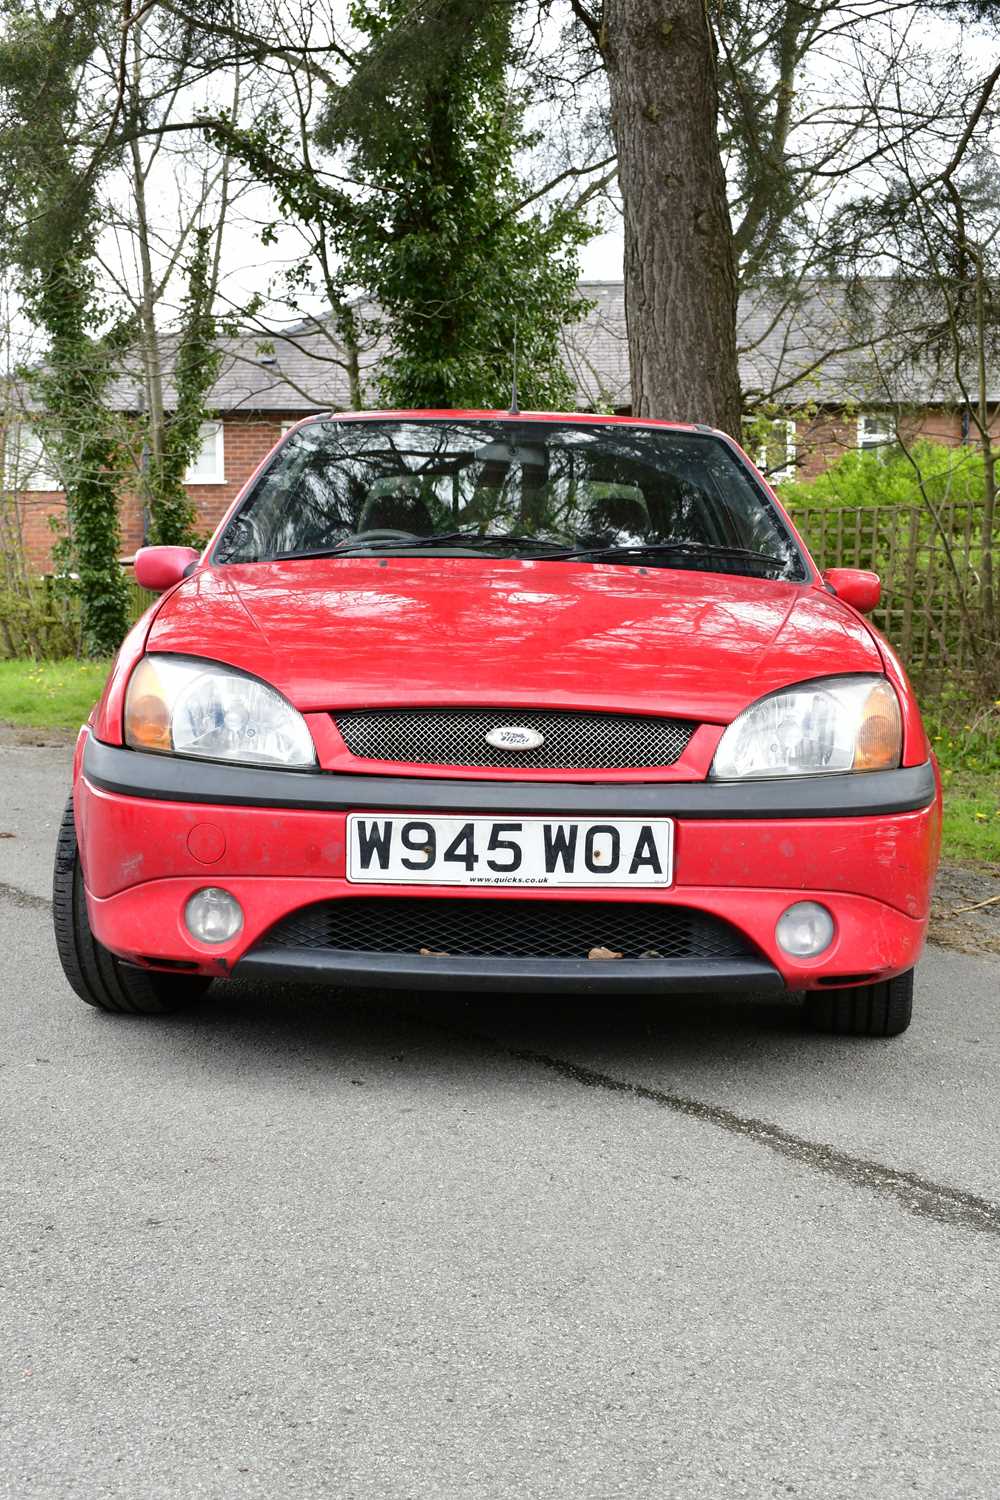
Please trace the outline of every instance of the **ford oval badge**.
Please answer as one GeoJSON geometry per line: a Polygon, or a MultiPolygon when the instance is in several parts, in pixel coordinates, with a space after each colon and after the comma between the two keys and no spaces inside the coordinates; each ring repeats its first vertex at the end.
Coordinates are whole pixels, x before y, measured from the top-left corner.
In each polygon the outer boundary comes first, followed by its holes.
{"type": "Polygon", "coordinates": [[[536,749],[544,744],[544,735],[534,729],[520,725],[501,725],[490,730],[485,736],[486,742],[495,748],[506,751],[519,752],[536,749]]]}

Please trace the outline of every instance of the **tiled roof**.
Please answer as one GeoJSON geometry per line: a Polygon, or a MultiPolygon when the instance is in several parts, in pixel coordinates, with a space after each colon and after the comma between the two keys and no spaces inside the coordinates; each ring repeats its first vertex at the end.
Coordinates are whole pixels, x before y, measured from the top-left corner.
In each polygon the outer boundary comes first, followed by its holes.
{"type": "MultiPolygon", "coordinates": [[[[954,382],[925,357],[918,368],[891,358],[895,335],[902,331],[900,315],[892,311],[885,283],[867,282],[859,299],[842,284],[816,280],[798,285],[793,294],[773,289],[749,292],[741,299],[738,334],[741,380],[750,400],[769,399],[796,407],[804,402],[877,404],[895,400],[929,403],[955,401],[954,382]]],[[[222,338],[223,366],[205,404],[220,413],[257,412],[293,415],[350,406],[349,383],[342,350],[327,323],[307,319],[277,332],[252,332],[222,338]]],[[[631,404],[623,285],[622,281],[585,281],[580,288],[592,306],[583,320],[564,332],[566,363],[576,382],[578,406],[584,409],[626,408],[631,404]]],[[[138,365],[113,383],[108,403],[117,410],[138,410],[142,403],[142,385],[138,365]]],[[[361,356],[363,386],[371,391],[371,373],[385,347],[371,340],[361,356]]],[[[169,370],[174,341],[167,337],[162,347],[167,407],[174,401],[169,370]]]]}
{"type": "MultiPolygon", "coordinates": [[[[923,306],[905,303],[894,294],[888,282],[873,279],[853,286],[813,278],[790,288],[770,288],[747,291],[740,300],[737,334],[741,383],[749,404],[767,400],[794,407],[807,402],[877,406],[896,402],[920,404],[955,403],[959,400],[951,367],[951,350],[947,343],[936,354],[926,335],[932,317],[929,296],[923,306]],[[915,363],[906,352],[917,344],[923,351],[915,363]]],[[[630,391],[623,282],[584,282],[580,288],[594,305],[584,322],[565,331],[567,362],[576,380],[581,406],[628,406],[630,391]]]]}
{"type": "MultiPolygon", "coordinates": [[[[342,350],[329,328],[320,322],[298,323],[280,332],[250,332],[237,336],[226,336],[219,340],[222,358],[219,376],[205,400],[207,407],[220,412],[259,412],[298,414],[350,405],[350,387],[342,350]]],[[[142,376],[138,365],[115,382],[107,395],[113,409],[135,410],[142,404],[142,376]]],[[[167,337],[161,348],[164,376],[164,401],[168,409],[175,400],[171,372],[175,342],[167,337]]],[[[378,356],[371,348],[362,357],[362,366],[369,369],[378,356]]]]}

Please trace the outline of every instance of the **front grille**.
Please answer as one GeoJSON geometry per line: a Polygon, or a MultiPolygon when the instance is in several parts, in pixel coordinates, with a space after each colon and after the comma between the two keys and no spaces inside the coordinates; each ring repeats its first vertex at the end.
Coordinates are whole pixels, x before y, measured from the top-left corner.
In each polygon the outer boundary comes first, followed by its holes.
{"type": "Polygon", "coordinates": [[[607,948],[625,958],[704,959],[746,956],[754,951],[740,933],[724,921],[701,912],[660,903],[480,898],[343,898],[311,905],[286,917],[264,937],[263,947],[349,950],[375,953],[414,954],[424,950],[456,956],[527,958],[586,958],[593,948],[607,948]]]}
{"type": "Polygon", "coordinates": [[[333,717],[349,751],[360,758],[409,763],[512,769],[633,769],[671,766],[679,759],[698,725],[692,722],[658,717],[595,712],[475,708],[405,708],[372,710],[356,709],[339,711],[333,717]],[[535,750],[510,752],[487,744],[485,734],[504,725],[525,726],[544,735],[544,743],[535,750]]]}

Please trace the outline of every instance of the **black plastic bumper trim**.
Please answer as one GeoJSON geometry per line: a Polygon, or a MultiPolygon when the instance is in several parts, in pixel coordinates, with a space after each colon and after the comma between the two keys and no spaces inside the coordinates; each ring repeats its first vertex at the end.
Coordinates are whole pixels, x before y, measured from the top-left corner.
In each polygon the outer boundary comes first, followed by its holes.
{"type": "Polygon", "coordinates": [[[86,780],[99,789],[133,797],[191,803],[324,811],[364,810],[575,815],[640,815],[700,819],[759,819],[885,815],[913,811],[930,805],[936,793],[931,762],[890,771],[741,782],[645,782],[637,783],[523,782],[354,775],[317,771],[306,772],[233,765],[135,751],[105,744],[88,735],[82,764],[86,780]]]}
{"type": "Polygon", "coordinates": [[[397,988],[435,990],[470,989],[510,992],[535,990],[556,993],[690,993],[720,991],[783,992],[786,988],[780,973],[762,958],[731,958],[720,960],[616,960],[493,958],[459,956],[373,953],[366,951],[302,948],[264,948],[249,952],[233,968],[234,979],[293,980],[349,988],[397,988]]]}

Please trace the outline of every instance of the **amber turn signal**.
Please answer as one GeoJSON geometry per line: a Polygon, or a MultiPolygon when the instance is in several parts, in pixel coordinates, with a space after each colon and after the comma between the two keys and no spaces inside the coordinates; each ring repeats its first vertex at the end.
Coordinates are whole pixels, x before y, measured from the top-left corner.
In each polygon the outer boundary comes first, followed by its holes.
{"type": "Polygon", "coordinates": [[[170,708],[156,668],[149,658],[144,658],[137,667],[129,684],[125,708],[125,743],[135,749],[171,752],[172,747],[170,721],[170,708]]]}
{"type": "Polygon", "coordinates": [[[854,767],[857,771],[892,769],[898,766],[901,758],[902,740],[901,716],[896,694],[888,682],[880,681],[873,685],[865,702],[856,737],[854,767]]]}

